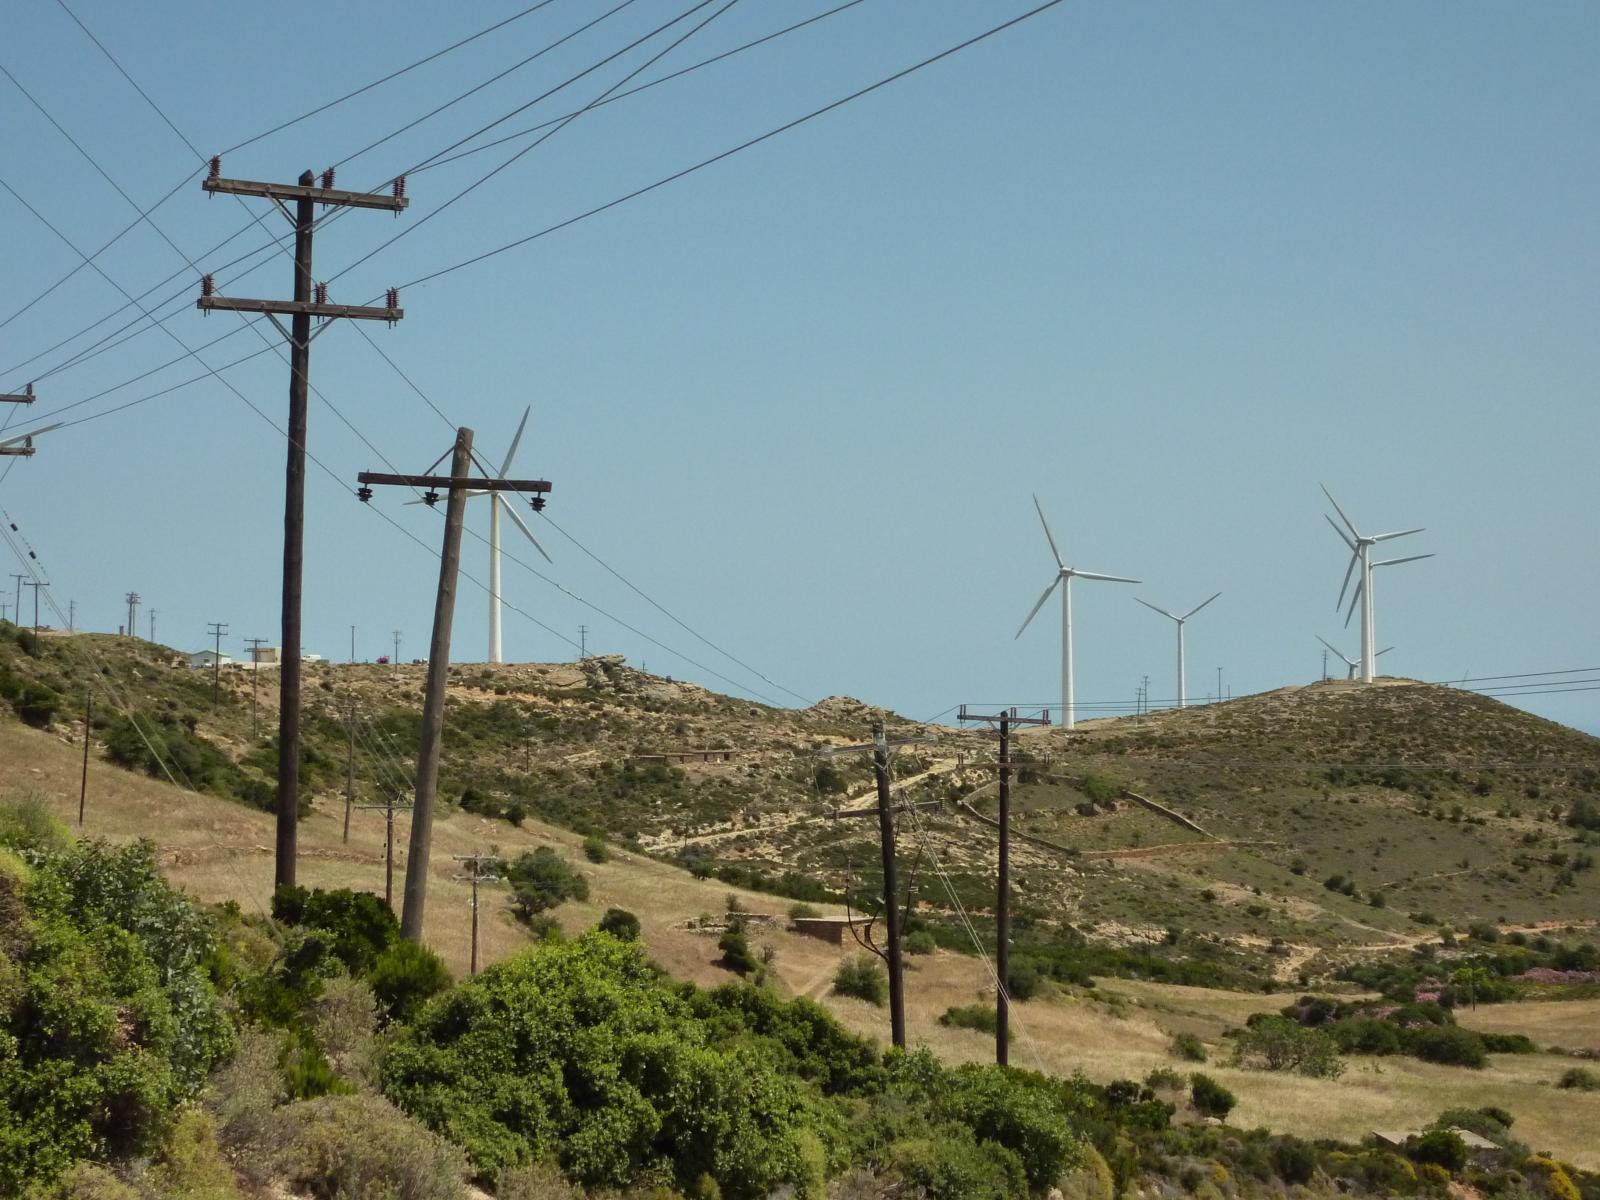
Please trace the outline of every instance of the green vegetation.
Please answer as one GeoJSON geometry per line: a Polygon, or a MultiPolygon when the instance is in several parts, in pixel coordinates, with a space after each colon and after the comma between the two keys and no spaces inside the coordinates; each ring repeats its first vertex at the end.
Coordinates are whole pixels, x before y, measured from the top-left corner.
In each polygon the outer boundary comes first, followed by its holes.
{"type": "Polygon", "coordinates": [[[511,888],[517,911],[524,921],[570,900],[587,900],[589,893],[587,881],[550,847],[542,846],[520,856],[510,864],[502,864],[502,871],[511,888]]]}
{"type": "Polygon", "coordinates": [[[1224,1119],[1237,1103],[1237,1099],[1233,1093],[1209,1076],[1196,1071],[1191,1077],[1191,1100],[1196,1110],[1206,1116],[1224,1119]]]}
{"type": "MultiPolygon", "coordinates": [[[[997,1033],[998,1023],[997,1014],[994,1005],[982,1004],[970,1004],[959,1006],[952,1006],[939,1017],[939,1023],[944,1026],[976,1030],[993,1035],[997,1033]]],[[[1008,1041],[1010,1036],[1010,1031],[1008,1026],[1008,1041]]]]}
{"type": "Polygon", "coordinates": [[[888,981],[886,973],[876,956],[862,954],[840,963],[833,980],[832,990],[836,994],[863,1000],[881,1008],[888,1000],[888,981]]]}

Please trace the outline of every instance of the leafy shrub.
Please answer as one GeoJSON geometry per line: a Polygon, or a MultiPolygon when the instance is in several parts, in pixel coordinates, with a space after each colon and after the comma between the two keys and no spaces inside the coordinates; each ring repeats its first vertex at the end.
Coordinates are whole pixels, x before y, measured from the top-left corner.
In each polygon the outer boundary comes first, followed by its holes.
{"type": "Polygon", "coordinates": [[[950,1007],[938,1018],[939,1023],[944,1026],[970,1029],[985,1032],[992,1035],[997,1032],[998,1021],[995,1007],[984,1004],[970,1004],[950,1007]]]}
{"type": "Polygon", "coordinates": [[[932,1200],[1006,1200],[1027,1192],[1026,1182],[1017,1154],[992,1142],[974,1146],[969,1140],[956,1138],[921,1137],[898,1142],[889,1148],[889,1164],[892,1171],[902,1179],[912,1194],[932,1200]]]}
{"type": "Polygon", "coordinates": [[[721,955],[719,964],[741,976],[760,972],[760,964],[750,947],[747,936],[741,927],[732,926],[719,939],[718,945],[721,955]]]}
{"type": "Polygon", "coordinates": [[[902,949],[906,954],[921,956],[933,954],[937,947],[937,942],[932,932],[928,930],[917,930],[906,935],[902,941],[902,949]]]}
{"type": "Polygon", "coordinates": [[[281,1178],[292,1188],[312,1195],[354,1200],[460,1200],[468,1167],[462,1151],[406,1116],[380,1096],[356,1094],[294,1103],[275,1111],[272,1122],[275,1149],[272,1155],[281,1178]]]}
{"type": "Polygon", "coordinates": [[[1233,1093],[1209,1076],[1196,1072],[1191,1077],[1191,1100],[1196,1110],[1206,1116],[1224,1119],[1237,1103],[1237,1098],[1233,1093]]]}
{"type": "Polygon", "coordinates": [[[1271,1151],[1273,1165],[1281,1179],[1290,1184],[1305,1184],[1310,1182],[1318,1166],[1318,1158],[1315,1149],[1311,1144],[1291,1136],[1283,1136],[1275,1142],[1271,1151]]]}
{"type": "Polygon", "coordinates": [[[1557,1084],[1558,1088],[1586,1091],[1600,1091],[1600,1076],[1583,1067],[1572,1067],[1563,1072],[1557,1084]]]}
{"type": "Polygon", "coordinates": [[[800,902],[791,905],[788,911],[789,918],[793,921],[804,919],[814,919],[821,915],[820,911],[811,904],[800,902]]]}
{"type": "Polygon", "coordinates": [[[1022,959],[1008,963],[1006,978],[1006,993],[1012,1001],[1025,1002],[1032,999],[1038,994],[1043,978],[1037,966],[1029,960],[1022,959]]]}
{"type": "Polygon", "coordinates": [[[834,994],[861,999],[880,1008],[888,1001],[888,982],[886,974],[876,958],[866,953],[841,962],[836,972],[832,987],[834,994]]]}
{"type": "Polygon", "coordinates": [[[64,848],[71,839],[65,826],[55,818],[47,799],[35,791],[22,791],[0,803],[0,845],[23,849],[45,850],[64,848]]]}
{"type": "Polygon", "coordinates": [[[441,958],[426,947],[414,942],[402,939],[396,942],[377,958],[368,977],[373,992],[391,1019],[403,1021],[413,1019],[427,1000],[450,986],[451,978],[441,958]]]}
{"type": "Polygon", "coordinates": [[[1407,1156],[1417,1163],[1434,1163],[1453,1173],[1460,1170],[1466,1165],[1469,1156],[1466,1144],[1460,1136],[1447,1130],[1433,1130],[1426,1133],[1407,1138],[1404,1148],[1407,1156]]]}
{"type": "Polygon", "coordinates": [[[400,939],[399,925],[387,903],[374,894],[346,889],[327,890],[281,885],[274,892],[271,909],[274,918],[284,924],[314,930],[327,935],[324,941],[329,951],[352,975],[369,971],[379,955],[400,939]]]}
{"type": "Polygon", "coordinates": [[[495,1200],[585,1200],[582,1190],[568,1183],[556,1167],[547,1162],[501,1169],[495,1181],[495,1200]]]}
{"type": "Polygon", "coordinates": [[[598,834],[591,834],[585,838],[582,844],[583,853],[590,862],[597,864],[607,862],[611,856],[610,848],[604,838],[598,834]]]}
{"type": "Polygon", "coordinates": [[[640,923],[638,917],[628,910],[612,907],[607,910],[598,924],[598,929],[624,941],[638,941],[640,934],[640,923]]]}
{"type": "Polygon", "coordinates": [[[1027,1183],[1036,1194],[1049,1189],[1065,1170],[1079,1160],[1080,1141],[1067,1122],[1062,1120],[1054,1081],[1034,1072],[1000,1071],[968,1064],[954,1069],[939,1107],[974,1133],[980,1145],[988,1143],[1007,1147],[1018,1156],[1027,1183]]]}
{"type": "Polygon", "coordinates": [[[1475,1033],[1452,1025],[1434,1027],[1417,1032],[1411,1040],[1411,1051],[1417,1057],[1430,1062],[1474,1068],[1483,1068],[1487,1063],[1487,1053],[1482,1038],[1475,1033]]]}
{"type": "Polygon", "coordinates": [[[1169,1051],[1175,1057],[1185,1061],[1196,1062],[1206,1062],[1207,1052],[1201,1039],[1193,1033],[1182,1032],[1174,1035],[1169,1043],[1169,1051]]]}
{"type": "Polygon", "coordinates": [[[589,895],[588,882],[550,847],[542,846],[524,854],[508,865],[504,873],[512,890],[518,914],[525,920],[570,900],[586,901],[589,895]]]}
{"type": "Polygon", "coordinates": [[[1303,1026],[1288,1018],[1271,1015],[1262,1017],[1252,1017],[1249,1027],[1237,1034],[1233,1061],[1238,1065],[1274,1071],[1288,1071],[1317,1078],[1335,1078],[1343,1072],[1344,1066],[1338,1055],[1338,1045],[1328,1033],[1320,1029],[1303,1026]]]}
{"type": "Polygon", "coordinates": [[[595,1188],[670,1181],[688,1189],[706,1174],[729,1199],[763,1195],[807,1175],[803,1144],[809,1103],[798,1081],[777,1071],[768,1055],[736,1042],[725,1050],[711,1046],[707,1026],[694,1018],[688,999],[656,973],[637,945],[587,934],[571,941],[535,947],[490,968],[426,1007],[417,1022],[402,1032],[384,1055],[381,1070],[385,1091],[402,1107],[464,1148],[477,1171],[485,1176],[521,1163],[556,1160],[568,1177],[595,1188]]]}

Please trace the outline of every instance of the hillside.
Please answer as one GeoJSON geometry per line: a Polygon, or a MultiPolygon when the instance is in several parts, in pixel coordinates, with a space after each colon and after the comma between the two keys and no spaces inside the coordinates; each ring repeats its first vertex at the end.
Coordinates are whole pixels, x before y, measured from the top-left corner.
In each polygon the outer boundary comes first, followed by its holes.
{"type": "MultiPolygon", "coordinates": [[[[1474,694],[1391,679],[1376,687],[1327,682],[1206,706],[1027,732],[1016,755],[1037,759],[1014,788],[1014,878],[1019,930],[1040,937],[1067,923],[1103,942],[1157,946],[1178,929],[1221,945],[1244,971],[1316,975],[1350,957],[1406,948],[1441,924],[1585,922],[1600,910],[1600,873],[1592,869],[1594,833],[1569,823],[1600,795],[1600,741],[1474,694]]],[[[902,853],[925,915],[936,924],[965,908],[981,932],[992,900],[994,790],[992,737],[980,731],[920,726],[839,697],[799,711],[768,707],[634,670],[612,657],[575,664],[461,664],[452,669],[440,795],[471,812],[478,836],[516,845],[515,820],[559,828],[565,840],[590,831],[701,875],[807,900],[878,889],[876,822],[831,815],[871,800],[871,767],[864,753],[818,758],[819,748],[864,741],[873,715],[884,716],[894,735],[938,738],[896,753],[897,794],[923,804],[900,818],[902,853]]],[[[276,676],[258,675],[259,734],[252,736],[252,672],[224,668],[215,705],[210,672],[192,672],[174,652],[137,639],[97,635],[31,637],[0,625],[0,689],[20,714],[33,687],[32,719],[68,737],[87,682],[96,682],[98,754],[128,767],[263,810],[272,803],[276,676]]],[[[358,803],[410,790],[423,667],[322,664],[307,667],[304,778],[314,824],[342,813],[346,768],[352,765],[358,803]]]]}

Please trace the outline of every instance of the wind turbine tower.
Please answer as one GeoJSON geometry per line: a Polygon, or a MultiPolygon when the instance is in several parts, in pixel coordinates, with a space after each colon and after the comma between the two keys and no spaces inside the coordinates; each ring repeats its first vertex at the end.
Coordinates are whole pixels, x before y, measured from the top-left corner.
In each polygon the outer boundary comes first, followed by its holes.
{"type": "MultiPolygon", "coordinates": [[[[1317,640],[1325,647],[1347,665],[1347,681],[1354,681],[1360,664],[1357,660],[1352,660],[1326,640],[1318,635],[1317,640]]],[[[1395,647],[1391,646],[1379,651],[1374,655],[1374,659],[1390,651],[1395,647]]]]}
{"type": "Polygon", "coordinates": [[[1184,642],[1184,629],[1186,621],[1221,595],[1219,591],[1181,616],[1175,614],[1136,597],[1137,602],[1154,611],[1173,620],[1177,627],[1177,705],[1180,709],[1186,707],[1186,688],[1184,642]]]}
{"type": "Polygon", "coordinates": [[[1373,562],[1370,556],[1372,547],[1381,542],[1424,531],[1422,527],[1375,535],[1362,535],[1323,484],[1322,489],[1343,523],[1343,528],[1330,516],[1324,516],[1352,552],[1335,611],[1343,605],[1352,575],[1359,565],[1359,576],[1345,621],[1347,627],[1359,601],[1362,613],[1360,670],[1362,683],[1372,683],[1375,672],[1375,623],[1372,573],[1375,568],[1420,560],[1435,556],[1429,553],[1373,562]]]}
{"type": "Polygon", "coordinates": [[[1072,622],[1071,585],[1074,578],[1111,582],[1140,583],[1135,579],[1084,571],[1070,567],[1064,562],[1036,495],[1034,503],[1058,569],[1057,574],[1027,616],[1015,636],[1019,638],[1033,618],[1043,606],[1057,586],[1061,587],[1062,603],[1062,665],[1061,670],[1062,706],[1061,725],[1070,730],[1075,727],[1074,693],[1072,653],[1072,622]]]}

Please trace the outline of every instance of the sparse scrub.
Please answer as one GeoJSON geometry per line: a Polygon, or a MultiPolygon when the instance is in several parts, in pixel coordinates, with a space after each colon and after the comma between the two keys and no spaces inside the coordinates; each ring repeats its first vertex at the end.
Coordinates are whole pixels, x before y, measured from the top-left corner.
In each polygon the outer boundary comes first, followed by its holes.
{"type": "Polygon", "coordinates": [[[1197,1111],[1206,1116],[1225,1119],[1237,1103],[1237,1099],[1232,1092],[1207,1075],[1196,1072],[1191,1077],[1191,1101],[1197,1111]]]}
{"type": "Polygon", "coordinates": [[[997,1014],[993,1005],[981,1004],[970,1004],[948,1008],[938,1019],[940,1024],[949,1027],[962,1028],[980,1031],[993,1035],[997,1032],[997,1014]]]}
{"type": "Polygon", "coordinates": [[[1184,1061],[1202,1063],[1207,1060],[1207,1054],[1203,1041],[1193,1033],[1183,1032],[1174,1035],[1169,1044],[1169,1052],[1175,1057],[1184,1061]]]}
{"type": "Polygon", "coordinates": [[[888,984],[887,977],[878,960],[870,955],[862,954],[841,963],[835,974],[832,989],[835,994],[863,1000],[881,1008],[887,1002],[888,984]]]}

